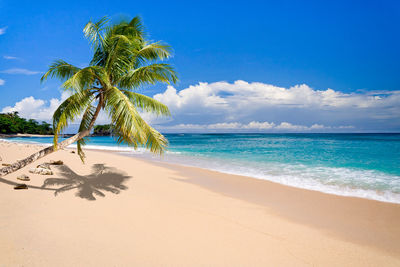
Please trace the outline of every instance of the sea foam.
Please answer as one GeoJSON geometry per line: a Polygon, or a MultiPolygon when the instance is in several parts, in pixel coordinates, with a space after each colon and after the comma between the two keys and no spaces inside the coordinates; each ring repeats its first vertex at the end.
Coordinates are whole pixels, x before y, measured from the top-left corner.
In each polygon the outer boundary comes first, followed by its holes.
{"type": "MultiPolygon", "coordinates": [[[[302,134],[281,134],[271,135],[253,134],[249,135],[237,134],[216,135],[204,134],[186,134],[184,135],[167,135],[170,142],[169,150],[161,157],[153,155],[143,148],[135,149],[125,146],[117,145],[114,139],[110,137],[91,137],[89,142],[85,149],[93,149],[119,152],[124,155],[145,158],[153,160],[203,168],[225,173],[246,176],[275,182],[286,185],[338,195],[358,197],[396,203],[400,203],[400,140],[399,134],[302,134]]],[[[36,138],[20,138],[2,139],[11,142],[33,143],[44,145],[52,145],[52,138],[40,137],[36,138]]],[[[68,147],[76,148],[75,144],[68,147]]]]}

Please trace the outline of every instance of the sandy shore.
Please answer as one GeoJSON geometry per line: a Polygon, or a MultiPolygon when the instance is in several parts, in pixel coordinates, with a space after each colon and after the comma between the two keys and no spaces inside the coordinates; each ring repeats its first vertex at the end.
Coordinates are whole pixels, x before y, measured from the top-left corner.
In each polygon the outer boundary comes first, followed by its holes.
{"type": "MultiPolygon", "coordinates": [[[[289,187],[273,183],[240,176],[228,175],[201,169],[156,163],[106,152],[88,151],[86,164],[82,164],[78,156],[66,150],[55,152],[37,163],[62,159],[66,165],[52,168],[56,174],[49,176],[34,175],[27,172],[30,166],[0,179],[0,266],[400,266],[400,205],[355,198],[342,197],[289,187]],[[13,190],[18,175],[24,173],[30,175],[29,190],[13,190]]],[[[38,150],[38,146],[0,142],[1,163],[10,163],[38,150]]]]}
{"type": "Polygon", "coordinates": [[[16,134],[0,134],[0,138],[5,138],[22,137],[53,137],[53,135],[48,135],[32,134],[23,134],[20,133],[16,134]]]}

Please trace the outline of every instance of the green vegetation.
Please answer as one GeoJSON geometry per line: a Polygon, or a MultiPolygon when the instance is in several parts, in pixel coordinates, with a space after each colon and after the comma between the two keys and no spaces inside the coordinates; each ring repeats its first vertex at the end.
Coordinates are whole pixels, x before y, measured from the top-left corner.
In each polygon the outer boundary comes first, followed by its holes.
{"type": "Polygon", "coordinates": [[[93,135],[103,136],[107,135],[111,135],[113,132],[112,126],[111,124],[108,124],[104,125],[96,125],[94,126],[93,135]]]}
{"type": "Polygon", "coordinates": [[[19,117],[18,112],[14,112],[10,113],[0,114],[0,133],[5,134],[14,134],[18,133],[35,134],[53,134],[53,131],[49,124],[43,121],[39,124],[36,120],[31,119],[27,120],[24,118],[19,117]]]}
{"type": "Polygon", "coordinates": [[[85,36],[91,44],[93,51],[93,57],[88,67],[80,68],[69,64],[62,60],[56,60],[40,80],[44,81],[49,77],[57,78],[63,81],[62,88],[66,91],[71,92],[71,96],[62,103],[53,115],[54,141],[54,149],[61,148],[76,141],[79,155],[83,161],[84,157],[82,147],[85,143],[85,139],[89,134],[94,125],[100,111],[103,110],[110,116],[113,127],[113,134],[120,143],[125,143],[133,147],[144,146],[154,153],[162,153],[168,144],[165,137],[145,122],[138,110],[154,113],[158,115],[170,115],[168,107],[148,96],[137,93],[138,89],[144,86],[159,83],[176,83],[177,76],[171,65],[159,62],[171,58],[171,50],[169,46],[160,42],[153,42],[146,40],[146,34],[140,18],[135,16],[131,21],[122,21],[116,24],[110,24],[108,18],[104,17],[97,22],[90,22],[85,26],[83,31],[85,36]],[[69,125],[67,124],[82,117],[78,134],[58,144],[58,135],[69,125]]]}

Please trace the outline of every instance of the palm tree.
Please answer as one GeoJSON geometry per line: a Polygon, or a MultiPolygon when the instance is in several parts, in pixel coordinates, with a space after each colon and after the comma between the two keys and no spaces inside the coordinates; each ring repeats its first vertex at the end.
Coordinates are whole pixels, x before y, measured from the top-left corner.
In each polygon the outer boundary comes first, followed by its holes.
{"type": "Polygon", "coordinates": [[[110,117],[113,127],[113,132],[119,143],[125,143],[133,147],[144,146],[154,153],[162,153],[168,144],[165,137],[145,122],[137,110],[154,113],[158,115],[170,115],[169,109],[164,105],[150,97],[137,93],[136,89],[149,84],[177,82],[177,75],[171,66],[160,62],[171,57],[170,47],[160,42],[148,42],[140,17],[135,17],[130,21],[123,21],[117,24],[110,24],[108,18],[104,17],[96,23],[89,21],[83,30],[85,37],[89,40],[94,52],[93,57],[88,67],[78,68],[62,60],[55,61],[41,79],[43,81],[50,77],[59,79],[63,81],[62,88],[72,95],[62,103],[53,114],[54,145],[46,148],[28,157],[0,170],[0,176],[13,172],[48,154],[71,144],[77,141],[77,151],[83,162],[85,156],[82,148],[101,110],[105,111],[110,117]],[[58,136],[70,123],[81,116],[81,121],[78,133],[71,137],[59,143],[58,136]]]}

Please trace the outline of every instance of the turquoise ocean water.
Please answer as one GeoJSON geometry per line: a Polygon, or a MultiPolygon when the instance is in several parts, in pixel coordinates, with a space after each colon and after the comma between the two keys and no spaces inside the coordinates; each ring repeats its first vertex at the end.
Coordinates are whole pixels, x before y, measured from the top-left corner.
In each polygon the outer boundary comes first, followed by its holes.
{"type": "MultiPolygon", "coordinates": [[[[361,197],[390,202],[400,203],[400,134],[165,134],[170,143],[168,151],[162,158],[155,156],[142,149],[136,151],[124,145],[118,146],[112,137],[91,137],[87,148],[117,150],[126,155],[149,158],[153,160],[168,162],[200,167],[227,173],[243,175],[276,182],[297,187],[341,195],[361,197]]],[[[13,142],[34,143],[51,143],[52,139],[48,137],[34,137],[22,138],[6,139],[13,142]]]]}

